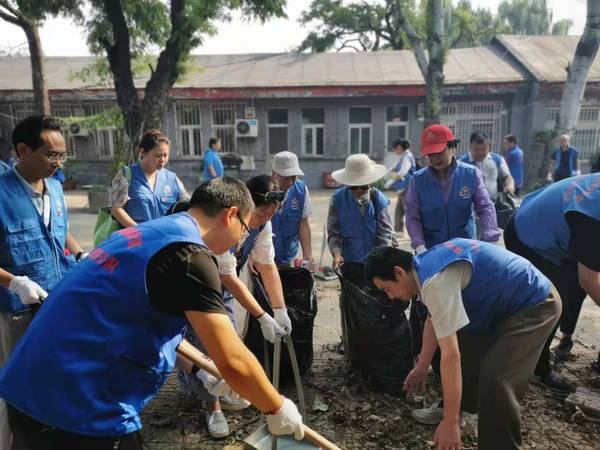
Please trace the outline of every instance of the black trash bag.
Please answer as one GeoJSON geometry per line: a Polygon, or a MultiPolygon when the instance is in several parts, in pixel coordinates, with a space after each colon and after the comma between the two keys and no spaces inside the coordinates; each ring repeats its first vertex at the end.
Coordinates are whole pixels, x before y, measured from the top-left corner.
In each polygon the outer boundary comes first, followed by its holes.
{"type": "Polygon", "coordinates": [[[516,210],[516,199],[510,193],[500,192],[498,197],[494,203],[495,208],[497,217],[497,223],[498,227],[504,229],[507,222],[510,217],[516,210]]]}
{"type": "MultiPolygon", "coordinates": [[[[303,268],[284,267],[279,269],[287,310],[292,323],[292,336],[300,373],[303,374],[311,367],[313,359],[313,332],[314,322],[317,312],[317,303],[316,288],[313,277],[309,271],[303,268]]],[[[250,318],[248,329],[244,338],[244,342],[264,367],[264,340],[260,325],[256,319],[250,318]]],[[[258,276],[254,276],[254,296],[262,308],[269,314],[273,315],[273,310],[261,280],[258,276]]],[[[293,380],[293,373],[286,345],[282,343],[280,375],[281,381],[293,380]]],[[[269,364],[272,368],[273,358],[273,344],[268,343],[268,352],[269,364]]]]}
{"type": "Polygon", "coordinates": [[[390,301],[378,290],[372,287],[365,278],[362,264],[345,263],[341,277],[342,291],[342,313],[345,319],[347,345],[346,350],[352,367],[360,372],[369,387],[396,396],[403,395],[403,386],[405,378],[413,367],[413,340],[411,334],[411,327],[404,312],[410,304],[405,301],[390,301]]]}

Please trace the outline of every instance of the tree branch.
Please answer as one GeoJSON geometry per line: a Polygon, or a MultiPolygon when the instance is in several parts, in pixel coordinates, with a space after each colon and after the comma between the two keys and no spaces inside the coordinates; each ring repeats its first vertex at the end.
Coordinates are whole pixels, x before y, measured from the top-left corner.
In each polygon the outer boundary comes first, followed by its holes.
{"type": "Polygon", "coordinates": [[[401,0],[396,0],[394,7],[397,17],[398,23],[407,36],[413,50],[420,70],[424,78],[427,79],[428,67],[428,60],[423,49],[422,40],[418,35],[414,28],[404,13],[401,0]]]}
{"type": "MultiPolygon", "coordinates": [[[[0,18],[14,25],[22,27],[23,26],[23,22],[21,18],[17,15],[16,14],[11,16],[9,13],[7,13],[0,9],[0,18]]],[[[3,1],[0,1],[0,7],[3,7],[7,9],[12,13],[11,9],[7,7],[3,1]]]]}

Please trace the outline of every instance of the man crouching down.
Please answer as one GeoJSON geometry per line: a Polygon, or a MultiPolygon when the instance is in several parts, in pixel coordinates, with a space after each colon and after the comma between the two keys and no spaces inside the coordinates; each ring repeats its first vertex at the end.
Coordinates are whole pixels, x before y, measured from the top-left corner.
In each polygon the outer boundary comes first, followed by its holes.
{"type": "Polygon", "coordinates": [[[409,392],[422,389],[438,343],[441,351],[441,373],[443,396],[443,419],[435,431],[435,442],[438,449],[459,449],[461,444],[459,420],[460,409],[478,414],[479,449],[519,449],[522,443],[519,404],[525,393],[544,343],[560,316],[561,304],[557,291],[546,277],[525,259],[493,244],[458,238],[435,246],[416,257],[405,251],[389,247],[376,247],[366,259],[365,275],[391,299],[411,299],[419,296],[429,312],[424,331],[422,348],[417,365],[409,374],[405,382],[405,389],[409,392]]]}

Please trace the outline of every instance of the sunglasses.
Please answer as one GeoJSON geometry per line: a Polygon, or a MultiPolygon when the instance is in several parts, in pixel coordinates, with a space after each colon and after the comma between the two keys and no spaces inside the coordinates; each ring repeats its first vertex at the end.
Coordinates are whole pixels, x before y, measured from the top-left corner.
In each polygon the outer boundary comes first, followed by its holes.
{"type": "Polygon", "coordinates": [[[258,194],[263,197],[264,197],[264,199],[265,203],[269,204],[276,203],[282,203],[285,197],[285,191],[270,191],[263,194],[258,194]]]}
{"type": "Polygon", "coordinates": [[[350,186],[349,189],[353,191],[358,190],[367,190],[369,189],[369,185],[365,185],[361,186],[350,186]]]}

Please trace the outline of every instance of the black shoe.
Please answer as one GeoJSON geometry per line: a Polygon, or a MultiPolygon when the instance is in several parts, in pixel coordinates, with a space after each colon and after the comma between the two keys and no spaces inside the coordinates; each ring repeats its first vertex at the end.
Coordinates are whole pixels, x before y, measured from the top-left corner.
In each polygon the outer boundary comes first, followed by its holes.
{"type": "Polygon", "coordinates": [[[341,355],[344,355],[345,353],[345,346],[343,341],[342,341],[338,344],[337,348],[337,352],[341,355]]]}
{"type": "Polygon", "coordinates": [[[542,385],[547,388],[551,391],[557,394],[566,396],[570,393],[575,391],[574,385],[572,385],[562,377],[558,373],[552,370],[547,373],[543,375],[535,375],[534,380],[537,384],[542,385]]]}
{"type": "Polygon", "coordinates": [[[591,365],[592,369],[598,373],[600,373],[600,352],[599,352],[597,361],[592,362],[591,365]]]}
{"type": "Polygon", "coordinates": [[[554,353],[557,359],[563,361],[567,359],[573,347],[573,343],[572,339],[568,338],[561,338],[559,343],[554,349],[554,353]]]}

